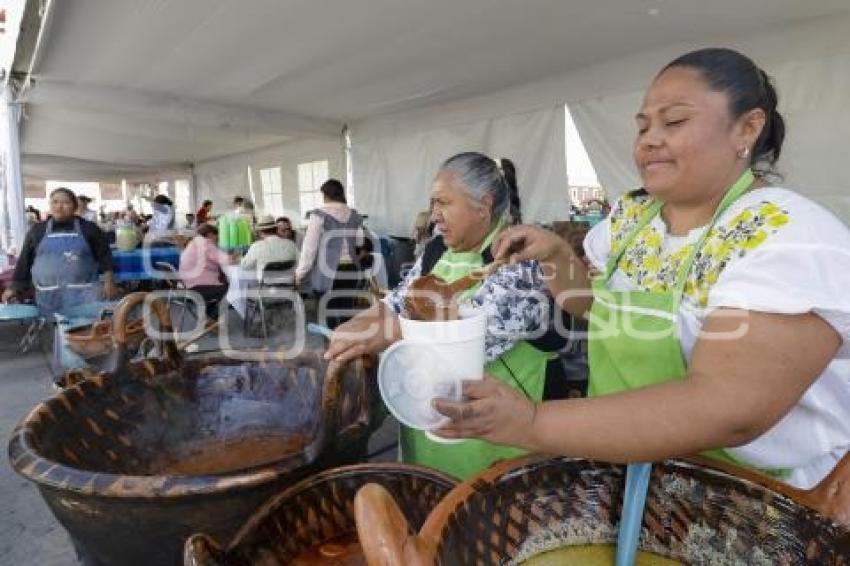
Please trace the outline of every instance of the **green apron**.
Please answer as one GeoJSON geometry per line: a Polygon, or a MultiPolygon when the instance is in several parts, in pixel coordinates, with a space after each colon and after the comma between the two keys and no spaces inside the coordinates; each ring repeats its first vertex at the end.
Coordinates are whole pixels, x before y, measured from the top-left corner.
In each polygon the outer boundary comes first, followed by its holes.
{"type": "MultiPolygon", "coordinates": [[[[485,469],[498,460],[516,457],[527,453],[523,449],[493,444],[482,440],[470,439],[458,443],[450,444],[432,441],[423,432],[402,426],[400,436],[402,462],[422,465],[434,468],[460,479],[464,479],[485,469]]],[[[542,398],[548,354],[537,349],[524,341],[520,341],[512,349],[485,365],[484,371],[520,391],[538,403],[542,398]]],[[[448,250],[441,256],[431,272],[451,283],[483,265],[482,253],[488,248],[502,227],[501,223],[491,231],[478,251],[464,252],[448,250]]],[[[461,298],[468,298],[477,291],[480,284],[463,294],[461,298]]]]}
{"type": "MultiPolygon", "coordinates": [[[[593,299],[589,323],[589,365],[590,371],[589,396],[597,396],[620,392],[685,378],[687,369],[681,345],[677,335],[678,313],[688,276],[698,253],[721,214],[746,192],[755,180],[749,168],[726,193],[712,219],[680,267],[675,281],[670,290],[663,292],[625,291],[610,291],[608,284],[622,256],[640,232],[661,210],[663,202],[654,201],[617,250],[612,250],[603,274],[592,281],[593,299]]],[[[703,455],[722,461],[750,467],[723,449],[705,451],[703,455]]],[[[761,470],[776,477],[787,476],[790,470],[761,470]]]]}

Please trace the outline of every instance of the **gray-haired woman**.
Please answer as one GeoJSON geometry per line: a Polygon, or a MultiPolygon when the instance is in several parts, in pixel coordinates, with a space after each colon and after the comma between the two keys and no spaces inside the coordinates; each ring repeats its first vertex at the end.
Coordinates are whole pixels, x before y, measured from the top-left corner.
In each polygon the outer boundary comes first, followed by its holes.
{"type": "MultiPolygon", "coordinates": [[[[496,236],[508,225],[513,189],[506,178],[503,167],[492,159],[480,153],[466,152],[454,156],[443,163],[434,179],[431,189],[432,218],[439,234],[428,243],[424,252],[402,283],[379,304],[360,314],[335,332],[326,356],[336,363],[345,363],[362,354],[379,352],[401,338],[398,316],[404,313],[404,297],[412,280],[428,273],[434,273],[450,283],[493,260],[490,247],[496,236]]],[[[461,298],[486,311],[488,318],[485,344],[486,372],[511,386],[534,402],[539,401],[543,393],[547,354],[524,338],[546,326],[548,309],[540,267],[537,261],[526,261],[497,271],[461,298]]],[[[402,427],[401,445],[404,461],[433,467],[460,478],[469,477],[497,460],[522,454],[522,450],[475,440],[450,445],[434,442],[420,432],[402,427]]]]}

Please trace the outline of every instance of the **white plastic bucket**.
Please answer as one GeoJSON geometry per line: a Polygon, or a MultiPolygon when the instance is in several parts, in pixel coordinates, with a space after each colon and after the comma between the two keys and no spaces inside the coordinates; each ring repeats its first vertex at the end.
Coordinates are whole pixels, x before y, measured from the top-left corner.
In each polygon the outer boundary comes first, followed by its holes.
{"type": "MultiPolygon", "coordinates": [[[[422,349],[406,348],[411,378],[432,380],[429,384],[419,384],[408,389],[422,391],[457,391],[456,400],[460,400],[461,381],[482,379],[485,359],[486,312],[475,310],[468,310],[461,313],[462,319],[447,321],[418,321],[400,317],[400,324],[403,342],[407,346],[422,344],[422,349]],[[410,349],[418,353],[410,356],[410,349]]],[[[430,406],[434,396],[420,396],[417,400],[406,399],[407,407],[412,403],[424,405],[418,409],[423,414],[433,410],[430,406]]],[[[459,442],[438,437],[428,433],[449,421],[443,418],[426,427],[421,427],[432,440],[446,443],[459,442]]],[[[392,402],[385,398],[389,408],[394,412],[392,402]]],[[[405,379],[397,375],[396,379],[405,379]]]]}
{"type": "Polygon", "coordinates": [[[466,311],[470,316],[457,320],[443,321],[420,321],[400,317],[400,324],[403,341],[427,344],[455,368],[455,373],[468,380],[482,378],[485,355],[484,351],[486,324],[486,314],[480,311],[466,311]]]}

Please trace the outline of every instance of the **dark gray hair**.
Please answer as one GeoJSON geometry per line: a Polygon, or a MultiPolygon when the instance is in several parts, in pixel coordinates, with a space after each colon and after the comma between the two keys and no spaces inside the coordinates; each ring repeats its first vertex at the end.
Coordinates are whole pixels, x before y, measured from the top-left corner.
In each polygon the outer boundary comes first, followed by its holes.
{"type": "Polygon", "coordinates": [[[679,57],[664,67],[661,72],[674,67],[684,67],[696,70],[713,90],[726,93],[730,102],[729,110],[734,119],[755,108],[761,108],[766,116],[766,123],[753,148],[750,157],[750,163],[758,172],[770,173],[780,155],[785,135],[785,124],[784,119],[777,109],[778,96],[771,79],[759,66],[746,56],[734,50],[725,48],[707,48],[690,52],[679,57]]]}
{"type": "Polygon", "coordinates": [[[508,159],[502,159],[502,164],[483,154],[476,152],[463,152],[449,158],[440,167],[440,171],[450,171],[455,174],[470,198],[479,204],[485,195],[491,195],[493,202],[491,209],[491,213],[494,220],[500,217],[510,208],[511,216],[515,219],[519,219],[519,200],[513,164],[508,159]],[[506,176],[505,171],[510,171],[510,175],[506,176]]]}

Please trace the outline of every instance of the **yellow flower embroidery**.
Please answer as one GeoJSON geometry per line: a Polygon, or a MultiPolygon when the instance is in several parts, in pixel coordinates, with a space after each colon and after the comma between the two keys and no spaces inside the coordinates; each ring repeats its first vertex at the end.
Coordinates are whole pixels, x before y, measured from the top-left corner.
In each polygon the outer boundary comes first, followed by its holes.
{"type": "Polygon", "coordinates": [[[759,214],[763,216],[771,216],[776,214],[782,212],[778,206],[773,203],[764,203],[759,210],[759,214]]]}
{"type": "Polygon", "coordinates": [[[661,267],[661,261],[658,255],[655,255],[645,257],[643,264],[643,267],[651,271],[658,271],[661,267]]]}
{"type": "Polygon", "coordinates": [[[662,235],[651,229],[649,234],[647,234],[645,242],[648,247],[654,248],[659,246],[663,243],[663,239],[662,235]]]}
{"type": "Polygon", "coordinates": [[[751,235],[742,243],[742,247],[748,250],[751,250],[756,248],[764,242],[767,238],[767,233],[762,230],[758,230],[751,235]]]}
{"type": "Polygon", "coordinates": [[[788,223],[789,219],[787,214],[774,214],[769,216],[767,220],[767,224],[771,227],[776,228],[780,227],[788,223]]]}
{"type": "Polygon", "coordinates": [[[751,221],[753,217],[752,210],[746,209],[739,214],[733,221],[735,223],[742,223],[751,221]]]}
{"type": "MultiPolygon", "coordinates": [[[[712,288],[729,262],[759,247],[782,227],[790,222],[789,213],[774,203],[762,202],[745,209],[726,222],[715,225],[710,232],[702,249],[695,258],[686,282],[684,292],[686,298],[697,305],[705,306],[712,288]]],[[[664,253],[663,248],[664,234],[651,223],[642,228],[620,259],[618,268],[644,290],[651,292],[664,292],[672,288],[680,268],[692,249],[691,243],[671,253],[664,253]]],[[[623,244],[653,201],[647,195],[628,195],[617,203],[612,213],[611,224],[612,247],[616,249],[623,244]]]]}

